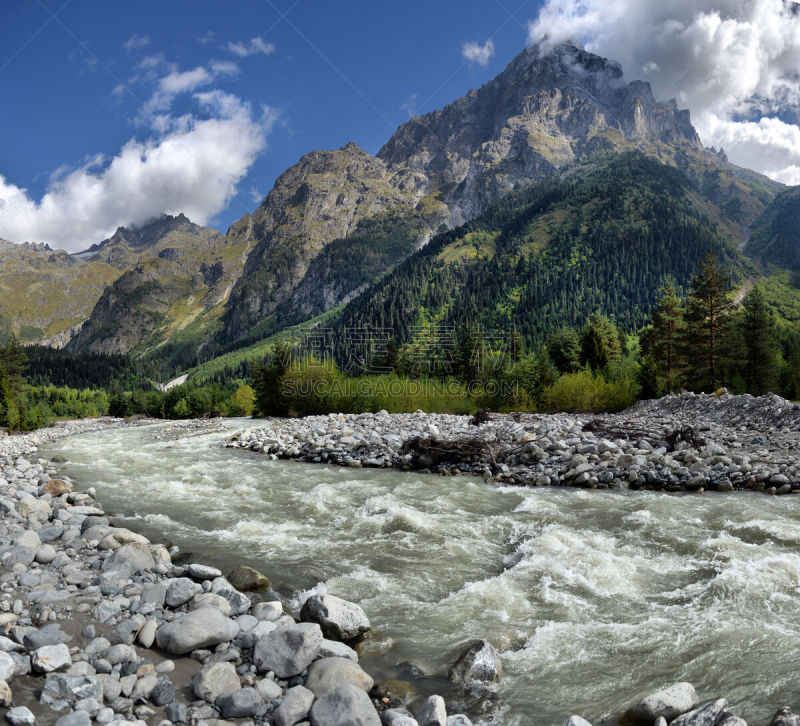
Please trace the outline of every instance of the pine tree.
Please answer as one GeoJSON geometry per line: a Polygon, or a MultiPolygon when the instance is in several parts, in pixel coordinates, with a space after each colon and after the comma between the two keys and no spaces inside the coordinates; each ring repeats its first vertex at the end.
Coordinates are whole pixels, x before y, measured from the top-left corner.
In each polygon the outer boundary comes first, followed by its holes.
{"type": "Polygon", "coordinates": [[[616,326],[605,316],[595,312],[585,329],[582,338],[582,362],[589,365],[594,371],[606,368],[609,364],[621,361],[622,351],[619,336],[616,326]]]}
{"type": "Polygon", "coordinates": [[[701,261],[699,270],[694,278],[688,295],[682,343],[685,360],[685,381],[694,390],[713,391],[725,382],[725,370],[733,364],[736,336],[733,327],[733,313],[735,305],[730,292],[730,277],[723,269],[713,251],[709,250],[701,261]]]}
{"type": "Polygon", "coordinates": [[[11,395],[15,396],[21,393],[24,383],[23,375],[27,364],[27,357],[24,351],[20,345],[15,335],[12,335],[6,344],[0,350],[0,363],[4,369],[6,374],[11,395]]]}
{"type": "Polygon", "coordinates": [[[573,373],[580,369],[581,347],[580,335],[574,328],[563,328],[550,336],[548,343],[548,355],[559,372],[566,373],[573,373]]]}
{"type": "Polygon", "coordinates": [[[742,373],[749,393],[760,395],[774,389],[778,373],[778,356],[776,342],[770,321],[765,299],[761,288],[756,284],[743,301],[744,314],[742,329],[746,351],[746,364],[742,373]]]}
{"type": "Polygon", "coordinates": [[[682,363],[681,342],[683,331],[683,309],[673,280],[670,276],[661,289],[652,313],[652,324],[642,336],[642,351],[648,368],[656,377],[653,388],[656,395],[676,391],[680,383],[680,371],[682,363]]]}

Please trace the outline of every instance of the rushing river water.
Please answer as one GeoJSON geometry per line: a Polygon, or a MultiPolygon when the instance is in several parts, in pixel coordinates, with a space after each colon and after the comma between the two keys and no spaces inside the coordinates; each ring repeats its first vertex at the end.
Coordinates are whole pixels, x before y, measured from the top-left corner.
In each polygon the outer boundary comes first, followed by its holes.
{"type": "MultiPolygon", "coordinates": [[[[168,440],[155,438],[160,426],[94,432],[62,440],[46,451],[69,459],[63,471],[85,486],[94,486],[107,511],[118,514],[117,522],[225,567],[243,562],[264,571],[295,608],[310,589],[319,588],[362,603],[376,630],[399,641],[390,651],[363,663],[377,677],[391,677],[398,662],[411,661],[430,674],[442,673],[454,648],[468,638],[485,637],[500,649],[505,673],[497,688],[500,706],[493,723],[557,725],[573,712],[595,720],[672,681],[689,680],[703,699],[726,696],[738,714],[753,724],[766,723],[778,705],[800,705],[800,497],[773,497],[748,493],[691,495],[500,487],[477,479],[284,462],[220,447],[226,433],[201,433],[168,440]]],[[[226,422],[233,429],[252,425],[243,420],[226,422]]]]}

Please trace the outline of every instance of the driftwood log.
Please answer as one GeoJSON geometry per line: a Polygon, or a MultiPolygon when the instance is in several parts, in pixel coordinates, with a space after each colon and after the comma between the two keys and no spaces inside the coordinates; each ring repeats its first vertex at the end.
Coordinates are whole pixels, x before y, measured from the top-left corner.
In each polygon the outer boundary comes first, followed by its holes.
{"type": "Polygon", "coordinates": [[[667,443],[667,451],[675,451],[679,442],[686,442],[696,449],[706,444],[704,439],[698,435],[697,429],[690,427],[679,428],[667,433],[660,433],[643,429],[638,427],[622,425],[613,425],[601,419],[592,419],[582,427],[582,431],[594,433],[605,438],[614,439],[634,440],[643,439],[654,445],[663,442],[667,443]]]}

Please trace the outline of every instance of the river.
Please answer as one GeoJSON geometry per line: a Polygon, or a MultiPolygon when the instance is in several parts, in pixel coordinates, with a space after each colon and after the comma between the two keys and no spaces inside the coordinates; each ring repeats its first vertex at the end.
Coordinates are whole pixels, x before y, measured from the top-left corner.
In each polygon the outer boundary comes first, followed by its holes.
{"type": "Polygon", "coordinates": [[[247,420],[227,420],[224,431],[207,429],[161,438],[162,425],[110,430],[69,437],[45,448],[45,455],[66,457],[62,470],[84,487],[93,486],[107,511],[116,513],[116,522],[225,568],[245,563],[266,573],[291,607],[297,608],[310,591],[327,591],[361,603],[379,634],[398,640],[388,652],[361,662],[375,677],[392,678],[400,662],[411,662],[431,674],[443,672],[454,649],[468,638],[485,637],[502,652],[504,675],[497,688],[499,706],[493,724],[551,726],[575,712],[594,722],[660,687],[678,680],[692,681],[702,699],[727,697],[736,713],[752,724],[767,722],[779,705],[800,706],[800,497],[773,497],[752,493],[681,495],[650,492],[605,492],[574,489],[528,489],[494,485],[483,480],[277,461],[220,445],[231,432],[254,424],[247,420]]]}

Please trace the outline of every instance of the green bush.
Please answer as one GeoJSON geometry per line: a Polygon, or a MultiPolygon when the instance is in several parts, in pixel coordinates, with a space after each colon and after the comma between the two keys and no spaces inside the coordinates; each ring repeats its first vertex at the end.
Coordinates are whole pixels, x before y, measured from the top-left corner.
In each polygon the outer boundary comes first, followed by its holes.
{"type": "Polygon", "coordinates": [[[544,410],[548,412],[590,413],[623,410],[636,401],[637,387],[627,373],[619,375],[616,379],[608,380],[601,373],[593,373],[589,370],[583,370],[576,373],[563,375],[544,390],[542,398],[544,410]]]}

